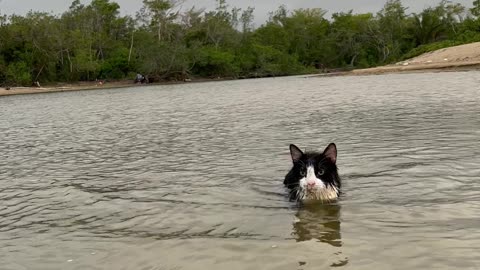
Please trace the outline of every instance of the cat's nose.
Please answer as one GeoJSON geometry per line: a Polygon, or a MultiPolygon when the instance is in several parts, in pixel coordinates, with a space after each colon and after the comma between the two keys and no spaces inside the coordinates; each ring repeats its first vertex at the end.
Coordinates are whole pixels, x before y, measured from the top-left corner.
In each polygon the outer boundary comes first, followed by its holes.
{"type": "Polygon", "coordinates": [[[308,182],[307,184],[307,188],[310,189],[314,188],[316,184],[315,182],[308,182]]]}

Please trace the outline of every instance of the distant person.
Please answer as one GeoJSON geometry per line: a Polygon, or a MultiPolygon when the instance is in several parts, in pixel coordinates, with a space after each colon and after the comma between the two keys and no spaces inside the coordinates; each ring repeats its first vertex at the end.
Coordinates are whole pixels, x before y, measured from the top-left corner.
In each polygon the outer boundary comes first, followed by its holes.
{"type": "Polygon", "coordinates": [[[137,73],[134,83],[140,83],[142,84],[147,83],[147,79],[141,74],[137,73]]]}

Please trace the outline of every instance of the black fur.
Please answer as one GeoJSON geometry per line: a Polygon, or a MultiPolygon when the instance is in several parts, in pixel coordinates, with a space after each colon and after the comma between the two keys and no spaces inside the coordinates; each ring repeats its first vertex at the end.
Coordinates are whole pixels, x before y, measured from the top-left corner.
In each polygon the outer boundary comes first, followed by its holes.
{"type": "Polygon", "coordinates": [[[322,153],[318,152],[307,152],[303,153],[298,147],[292,144],[290,146],[290,151],[293,163],[293,166],[284,179],[284,185],[290,189],[290,200],[298,200],[296,190],[300,188],[299,182],[305,175],[307,166],[314,166],[315,174],[326,186],[333,186],[339,191],[341,187],[341,180],[338,174],[338,169],[336,165],[337,150],[335,144],[331,142],[322,153]]]}

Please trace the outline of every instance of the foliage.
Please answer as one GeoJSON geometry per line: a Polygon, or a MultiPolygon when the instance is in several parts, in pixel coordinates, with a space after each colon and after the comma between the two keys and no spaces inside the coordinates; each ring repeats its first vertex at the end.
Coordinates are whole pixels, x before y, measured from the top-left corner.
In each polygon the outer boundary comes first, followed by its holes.
{"type": "Polygon", "coordinates": [[[112,0],[93,0],[88,4],[74,0],[68,10],[59,15],[37,12],[30,12],[24,16],[0,14],[0,85],[31,85],[34,81],[49,82],[105,79],[110,80],[132,78],[138,71],[152,80],[183,80],[189,77],[252,77],[289,75],[325,71],[329,69],[369,67],[393,62],[436,49],[480,40],[480,0],[473,1],[473,8],[467,9],[461,5],[444,0],[435,6],[427,7],[419,13],[410,14],[400,0],[387,0],[383,8],[376,13],[356,14],[352,11],[333,14],[331,18],[326,18],[327,11],[319,8],[289,10],[283,5],[270,13],[270,18],[261,26],[254,28],[254,8],[242,10],[231,6],[224,0],[216,0],[216,8],[209,11],[193,8],[184,10],[184,0],[143,0],[143,5],[135,17],[120,15],[120,6],[112,0]]]}

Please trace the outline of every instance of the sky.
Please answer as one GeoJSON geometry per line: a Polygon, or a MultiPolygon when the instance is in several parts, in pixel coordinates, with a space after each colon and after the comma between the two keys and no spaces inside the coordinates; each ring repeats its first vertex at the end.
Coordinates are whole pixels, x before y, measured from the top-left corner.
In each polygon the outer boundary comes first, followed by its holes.
{"type": "MultiPolygon", "coordinates": [[[[246,8],[249,6],[255,7],[255,25],[259,26],[267,20],[269,12],[277,9],[280,5],[284,5],[290,10],[300,8],[306,8],[319,7],[326,10],[331,14],[335,12],[346,11],[353,9],[355,13],[376,12],[380,10],[387,0],[226,0],[231,7],[246,8]]],[[[23,15],[30,10],[52,12],[56,14],[61,13],[69,7],[72,0],[0,0],[0,14],[18,14],[23,15]]],[[[403,5],[410,8],[406,12],[417,12],[427,7],[437,4],[441,0],[403,0],[403,5]]],[[[142,6],[142,0],[115,0],[121,7],[121,14],[134,14],[142,6]]],[[[189,8],[193,6],[200,8],[213,9],[215,6],[215,0],[186,0],[182,7],[189,8]]],[[[473,0],[454,0],[453,2],[460,3],[465,6],[471,7],[473,0]]],[[[88,0],[83,0],[82,3],[88,3],[88,0]]]]}

